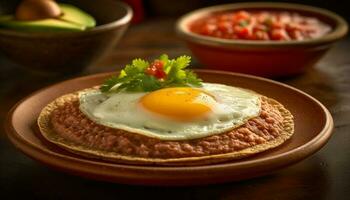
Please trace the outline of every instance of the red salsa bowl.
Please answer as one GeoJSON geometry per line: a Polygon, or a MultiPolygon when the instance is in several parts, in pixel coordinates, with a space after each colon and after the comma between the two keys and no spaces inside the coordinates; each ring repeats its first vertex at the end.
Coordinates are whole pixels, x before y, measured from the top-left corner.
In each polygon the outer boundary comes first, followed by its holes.
{"type": "Polygon", "coordinates": [[[348,30],[348,26],[345,20],[338,15],[330,11],[323,9],[299,4],[279,3],[235,3],[204,8],[190,12],[179,19],[177,23],[176,28],[178,35],[185,40],[195,57],[208,69],[231,71],[251,74],[268,77],[276,77],[287,76],[301,73],[308,67],[313,66],[324,54],[331,46],[336,41],[345,36],[348,30]]]}

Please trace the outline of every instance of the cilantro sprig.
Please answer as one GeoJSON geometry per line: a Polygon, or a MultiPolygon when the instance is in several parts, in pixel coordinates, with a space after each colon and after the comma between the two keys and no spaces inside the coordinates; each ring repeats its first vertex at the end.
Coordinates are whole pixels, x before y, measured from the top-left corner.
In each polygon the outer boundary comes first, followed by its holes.
{"type": "Polygon", "coordinates": [[[140,59],[135,59],[122,70],[118,76],[113,76],[104,81],[104,82],[100,88],[101,92],[107,93],[125,91],[142,91],[146,92],[168,87],[202,87],[202,82],[193,71],[186,69],[189,65],[191,61],[191,57],[185,55],[174,59],[170,59],[165,53],[156,60],[150,63],[150,62],[140,59]]]}

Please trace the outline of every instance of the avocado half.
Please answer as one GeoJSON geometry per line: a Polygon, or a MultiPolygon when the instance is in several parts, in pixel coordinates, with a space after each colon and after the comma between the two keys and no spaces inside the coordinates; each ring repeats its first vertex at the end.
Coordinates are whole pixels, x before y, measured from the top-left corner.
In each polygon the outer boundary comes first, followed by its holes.
{"type": "Polygon", "coordinates": [[[83,31],[87,29],[92,28],[96,26],[96,22],[94,18],[90,15],[82,10],[72,5],[59,3],[59,6],[63,14],[58,18],[54,18],[32,21],[24,21],[16,20],[13,15],[6,15],[0,17],[0,27],[12,29],[16,29],[26,31],[83,31]]]}

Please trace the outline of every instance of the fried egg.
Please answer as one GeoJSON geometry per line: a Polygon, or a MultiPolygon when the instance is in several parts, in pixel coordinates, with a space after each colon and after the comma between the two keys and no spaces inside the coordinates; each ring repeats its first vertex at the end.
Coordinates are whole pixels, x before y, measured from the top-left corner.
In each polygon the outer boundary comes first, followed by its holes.
{"type": "Polygon", "coordinates": [[[151,92],[127,92],[125,91],[109,95],[102,93],[98,90],[90,90],[79,93],[80,105],[80,109],[88,118],[97,123],[109,127],[123,130],[163,140],[187,140],[205,137],[231,130],[243,124],[248,120],[260,114],[260,99],[259,95],[251,91],[236,87],[229,86],[221,84],[204,83],[202,88],[180,87],[165,88],[151,92]]]}

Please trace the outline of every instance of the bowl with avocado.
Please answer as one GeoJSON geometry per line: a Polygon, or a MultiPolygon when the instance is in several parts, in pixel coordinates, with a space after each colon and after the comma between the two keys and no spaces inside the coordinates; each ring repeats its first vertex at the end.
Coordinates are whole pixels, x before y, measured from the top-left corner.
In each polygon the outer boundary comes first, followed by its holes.
{"type": "Polygon", "coordinates": [[[132,16],[132,12],[129,6],[121,2],[113,0],[101,0],[97,1],[87,0],[64,0],[60,1],[48,0],[24,0],[18,1],[0,1],[0,53],[13,62],[27,69],[47,74],[66,74],[74,72],[78,72],[95,62],[107,52],[115,46],[127,28],[132,16]]]}

